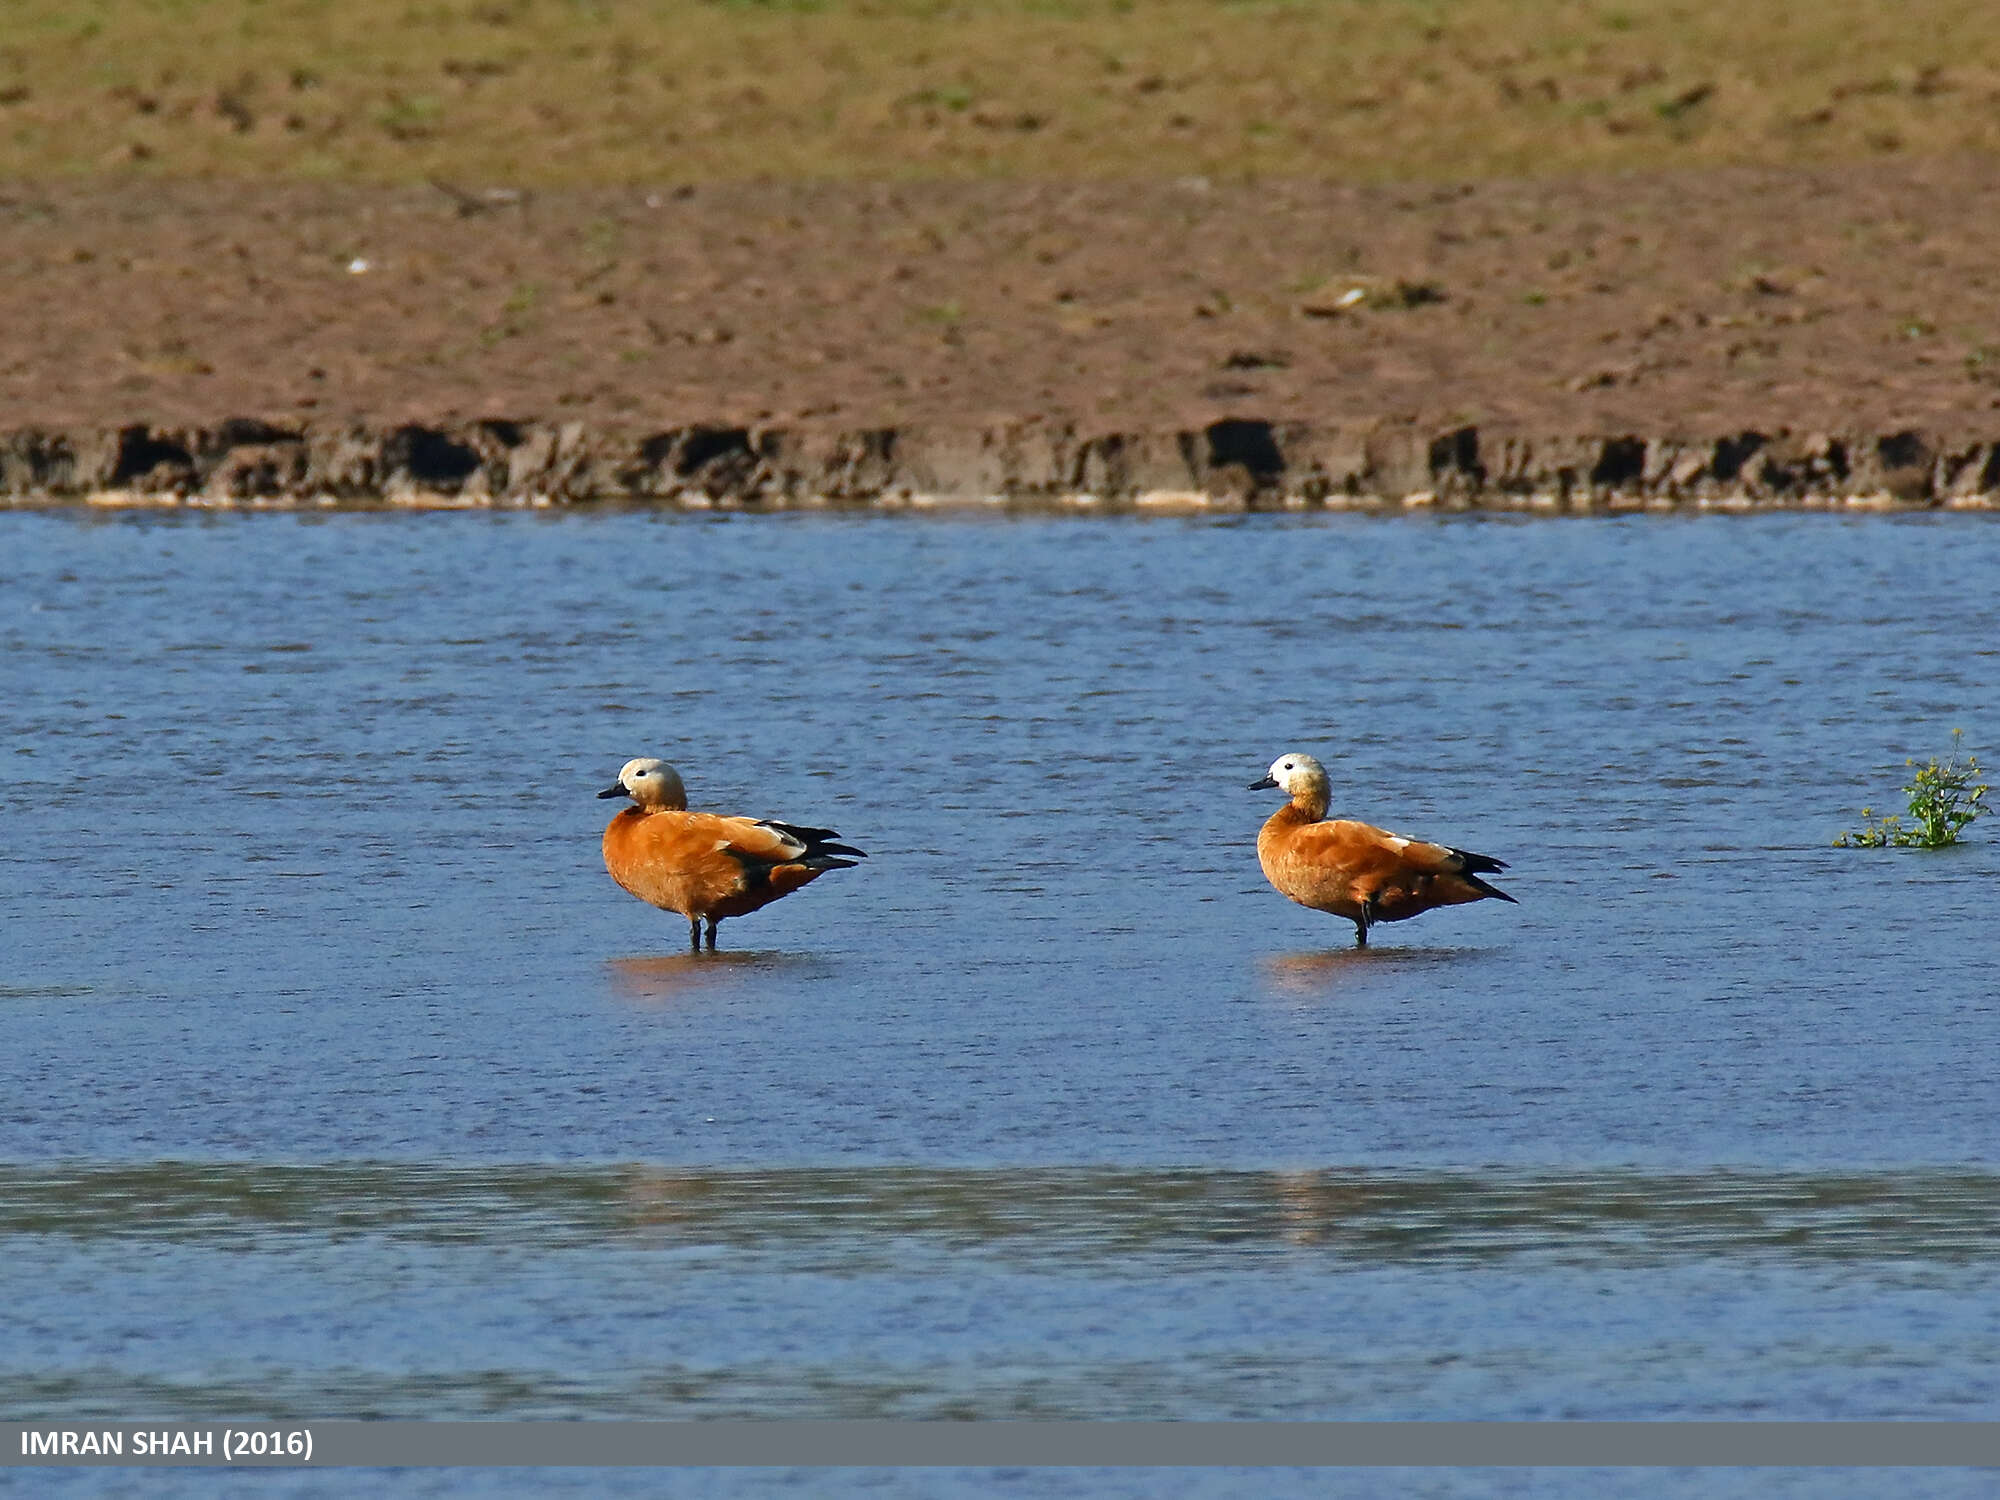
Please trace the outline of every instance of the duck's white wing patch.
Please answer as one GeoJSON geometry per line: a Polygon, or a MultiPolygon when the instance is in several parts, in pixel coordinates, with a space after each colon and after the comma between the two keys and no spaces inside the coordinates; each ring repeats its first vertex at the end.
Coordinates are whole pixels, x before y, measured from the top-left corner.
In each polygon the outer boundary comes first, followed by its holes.
{"type": "Polygon", "coordinates": [[[770,831],[786,855],[795,857],[804,854],[807,848],[806,844],[771,821],[765,820],[758,820],[757,826],[770,831]]]}

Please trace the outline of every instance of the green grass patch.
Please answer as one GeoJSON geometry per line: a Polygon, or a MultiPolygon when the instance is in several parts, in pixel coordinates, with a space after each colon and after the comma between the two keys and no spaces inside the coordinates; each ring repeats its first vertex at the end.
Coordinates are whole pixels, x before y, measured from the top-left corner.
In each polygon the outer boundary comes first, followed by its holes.
{"type": "Polygon", "coordinates": [[[1912,759],[1905,762],[1915,770],[1912,780],[1904,788],[1911,824],[1905,827],[1902,814],[1875,818],[1870,808],[1862,808],[1863,828],[1841,833],[1834,841],[1837,847],[1915,847],[1934,849],[1957,843],[1961,832],[1987,810],[1984,800],[1990,787],[1980,779],[1982,772],[1974,756],[1959,757],[1961,731],[1954,729],[1952,751],[1944,762],[1932,757],[1920,768],[1912,759]]]}

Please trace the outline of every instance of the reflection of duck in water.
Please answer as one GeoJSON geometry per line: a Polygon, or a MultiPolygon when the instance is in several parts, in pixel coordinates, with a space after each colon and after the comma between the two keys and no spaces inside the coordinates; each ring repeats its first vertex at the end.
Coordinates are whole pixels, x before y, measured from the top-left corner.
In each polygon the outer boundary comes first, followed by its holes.
{"type": "Polygon", "coordinates": [[[1378,979],[1389,969],[1412,973],[1438,969],[1447,969],[1482,951],[1475,947],[1405,947],[1382,950],[1368,948],[1348,947],[1261,955],[1257,967],[1275,992],[1322,999],[1351,981],[1366,982],[1378,979]]]}
{"type": "Polygon", "coordinates": [[[1271,954],[1259,958],[1259,969],[1277,989],[1304,994],[1319,994],[1349,971],[1359,974],[1379,973],[1380,969],[1369,954],[1350,948],[1332,950],[1271,954]]]}
{"type": "Polygon", "coordinates": [[[719,920],[752,912],[808,884],[827,870],[852,867],[863,851],[838,843],[835,831],[753,818],[688,811],[684,786],[674,767],[658,759],[640,758],[625,763],[617,782],[598,794],[600,798],[627,796],[635,803],[611,819],[601,842],[607,869],[620,886],[643,901],[689,918],[691,946],[700,949],[702,923],[706,923],[708,947],[713,950],[719,920]]]}
{"type": "Polygon", "coordinates": [[[648,1002],[670,1002],[726,983],[730,970],[748,974],[767,973],[808,962],[807,956],[748,950],[734,950],[709,953],[680,951],[669,953],[607,959],[605,969],[615,990],[630,999],[648,1002]]]}
{"type": "Polygon", "coordinates": [[[1515,899],[1479,878],[1481,874],[1505,870],[1503,861],[1438,844],[1413,840],[1355,820],[1326,820],[1331,786],[1323,766],[1312,756],[1294,752],[1281,756],[1251,789],[1280,788],[1292,799],[1266,822],[1258,838],[1259,860],[1270,884],[1296,903],[1347,918],[1356,924],[1358,947],[1365,947],[1373,923],[1404,920],[1436,907],[1494,898],[1512,903],[1515,899]]]}

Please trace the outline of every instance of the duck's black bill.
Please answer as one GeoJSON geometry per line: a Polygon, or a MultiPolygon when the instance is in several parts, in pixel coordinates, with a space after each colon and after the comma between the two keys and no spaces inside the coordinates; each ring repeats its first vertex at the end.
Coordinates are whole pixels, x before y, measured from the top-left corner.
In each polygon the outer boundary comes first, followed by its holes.
{"type": "Polygon", "coordinates": [[[1266,789],[1274,789],[1278,785],[1272,777],[1268,774],[1261,779],[1248,785],[1247,789],[1255,790],[1266,789]]]}
{"type": "Polygon", "coordinates": [[[596,794],[599,800],[628,795],[626,788],[620,783],[616,783],[596,794]]]}

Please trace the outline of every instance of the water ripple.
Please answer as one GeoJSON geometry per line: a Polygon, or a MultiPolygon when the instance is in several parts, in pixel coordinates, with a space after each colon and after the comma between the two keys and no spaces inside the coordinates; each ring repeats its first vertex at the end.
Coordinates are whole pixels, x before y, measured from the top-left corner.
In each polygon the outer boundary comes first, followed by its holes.
{"type": "Polygon", "coordinates": [[[0,1234],[198,1242],[217,1238],[375,1235],[431,1241],[557,1248],[625,1239],[665,1247],[894,1246],[899,1242],[1110,1264],[1126,1257],[1305,1250],[1372,1263],[1471,1261],[1529,1255],[1638,1261],[1746,1255],[1805,1260],[1982,1260],[2000,1257],[2000,1175],[1946,1170],[1864,1174],[1313,1170],[918,1168],[909,1167],[688,1170],[643,1166],[355,1164],[288,1165],[167,1163],[0,1168],[0,1234]]]}

